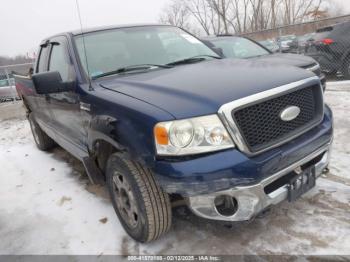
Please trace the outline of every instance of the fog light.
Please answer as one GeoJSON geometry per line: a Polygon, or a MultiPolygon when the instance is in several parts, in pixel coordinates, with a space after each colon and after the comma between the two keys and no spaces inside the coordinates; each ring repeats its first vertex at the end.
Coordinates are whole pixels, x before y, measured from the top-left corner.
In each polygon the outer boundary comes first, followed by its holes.
{"type": "Polygon", "coordinates": [[[214,203],[217,211],[220,215],[227,216],[232,216],[237,212],[238,208],[238,204],[237,200],[233,197],[226,195],[219,195],[221,196],[217,196],[214,200],[214,203]]]}

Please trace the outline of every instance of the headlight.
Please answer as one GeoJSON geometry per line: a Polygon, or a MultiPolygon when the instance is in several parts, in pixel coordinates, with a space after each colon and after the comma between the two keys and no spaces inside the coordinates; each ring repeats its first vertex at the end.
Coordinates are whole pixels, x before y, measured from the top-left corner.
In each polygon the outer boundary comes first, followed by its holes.
{"type": "Polygon", "coordinates": [[[158,123],[154,128],[154,133],[157,152],[158,155],[183,155],[196,154],[221,150],[234,147],[234,145],[229,135],[221,121],[217,115],[211,115],[209,116],[200,117],[184,120],[180,120],[158,123]]]}

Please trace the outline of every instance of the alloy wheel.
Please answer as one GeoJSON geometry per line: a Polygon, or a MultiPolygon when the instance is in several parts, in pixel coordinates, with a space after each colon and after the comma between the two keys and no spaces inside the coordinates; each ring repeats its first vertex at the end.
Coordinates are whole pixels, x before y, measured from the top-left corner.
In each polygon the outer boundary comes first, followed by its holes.
{"type": "Polygon", "coordinates": [[[135,228],[138,224],[139,219],[139,215],[138,210],[133,192],[131,191],[131,187],[124,175],[119,172],[115,172],[113,176],[113,187],[116,203],[119,211],[123,219],[128,225],[131,228],[135,228]]]}

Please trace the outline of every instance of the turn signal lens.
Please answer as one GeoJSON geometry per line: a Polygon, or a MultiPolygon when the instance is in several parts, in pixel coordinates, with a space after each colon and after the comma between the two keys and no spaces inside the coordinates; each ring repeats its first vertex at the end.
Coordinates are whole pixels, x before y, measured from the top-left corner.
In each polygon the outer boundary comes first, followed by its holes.
{"type": "Polygon", "coordinates": [[[164,126],[158,125],[156,125],[154,129],[154,133],[156,140],[159,145],[168,145],[169,143],[169,139],[167,130],[164,126]]]}

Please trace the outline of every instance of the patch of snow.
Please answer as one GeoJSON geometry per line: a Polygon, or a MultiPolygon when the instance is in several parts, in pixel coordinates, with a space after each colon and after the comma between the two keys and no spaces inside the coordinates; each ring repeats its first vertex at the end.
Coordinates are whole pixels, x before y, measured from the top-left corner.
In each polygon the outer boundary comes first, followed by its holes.
{"type": "Polygon", "coordinates": [[[350,85],[350,80],[344,80],[342,81],[327,81],[327,86],[345,86],[349,87],[350,85]]]}
{"type": "Polygon", "coordinates": [[[27,120],[3,124],[0,130],[2,137],[5,133],[6,138],[0,141],[0,164],[1,168],[0,177],[0,234],[1,238],[0,245],[0,254],[100,254],[101,252],[115,254],[120,252],[121,242],[125,234],[109,201],[86,191],[87,179],[80,179],[73,171],[71,167],[64,162],[56,159],[53,154],[42,152],[35,147],[27,120]],[[108,222],[104,224],[99,221],[103,217],[108,217],[108,222]],[[24,139],[21,135],[26,135],[24,139]]]}
{"type": "Polygon", "coordinates": [[[328,90],[325,94],[326,102],[331,108],[333,110],[334,124],[334,138],[332,154],[331,161],[331,172],[336,175],[342,177],[350,179],[350,175],[348,170],[350,161],[350,120],[350,92],[345,91],[329,92],[328,90]]]}

